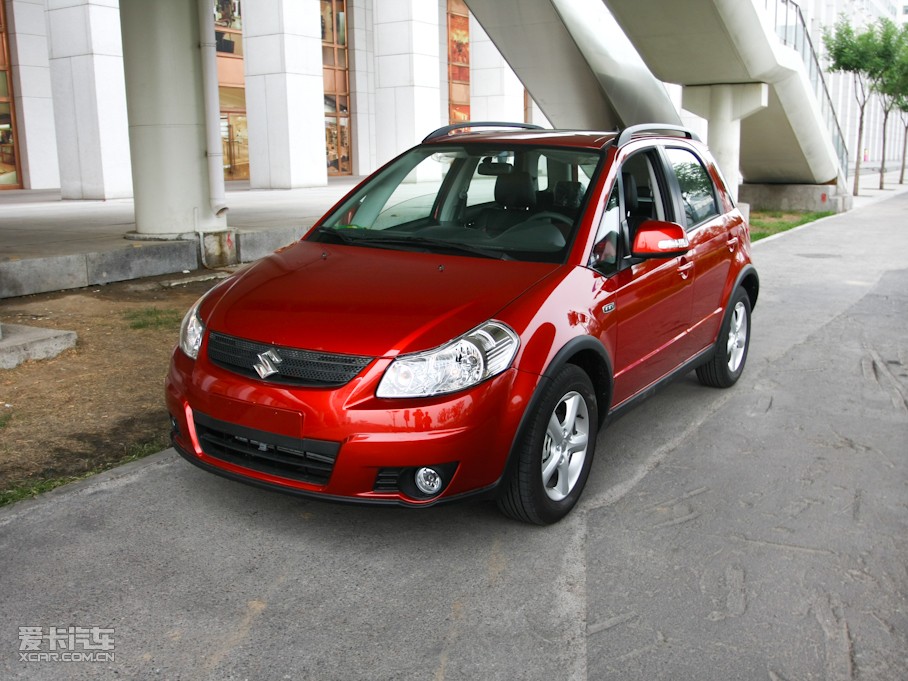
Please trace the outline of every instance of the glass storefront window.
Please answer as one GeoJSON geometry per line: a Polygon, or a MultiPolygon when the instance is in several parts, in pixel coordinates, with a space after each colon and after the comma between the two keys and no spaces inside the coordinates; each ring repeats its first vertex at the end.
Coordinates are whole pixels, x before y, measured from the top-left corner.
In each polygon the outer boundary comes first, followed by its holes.
{"type": "Polygon", "coordinates": [[[453,124],[470,120],[470,55],[469,32],[469,12],[463,0],[448,0],[447,8],[449,105],[449,122],[453,124]]]}
{"type": "Polygon", "coordinates": [[[242,31],[242,13],[240,0],[215,0],[215,27],[216,47],[218,54],[242,56],[243,52],[242,31]]]}
{"type": "Polygon", "coordinates": [[[225,87],[219,87],[219,93],[221,110],[220,127],[221,132],[225,180],[240,180],[249,179],[249,153],[245,95],[245,88],[225,87]]]}
{"type": "Polygon", "coordinates": [[[0,189],[21,188],[13,95],[11,85],[11,75],[5,9],[5,3],[0,2],[0,189]]]}
{"type": "Polygon", "coordinates": [[[346,0],[320,0],[324,91],[324,111],[327,171],[329,175],[352,175],[352,166],[350,158],[350,95],[347,47],[346,8],[346,0]]]}
{"type": "Polygon", "coordinates": [[[241,0],[213,0],[215,20],[215,33],[218,67],[220,115],[224,176],[225,180],[243,180],[249,178],[249,156],[243,59],[242,14],[241,0]]]}

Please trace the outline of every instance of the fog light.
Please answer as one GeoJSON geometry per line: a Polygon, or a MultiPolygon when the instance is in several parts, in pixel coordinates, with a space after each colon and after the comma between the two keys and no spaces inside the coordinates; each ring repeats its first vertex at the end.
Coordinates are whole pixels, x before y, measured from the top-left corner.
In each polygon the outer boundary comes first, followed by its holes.
{"type": "Polygon", "coordinates": [[[415,483],[420,492],[430,496],[434,496],[441,490],[443,483],[442,477],[435,469],[427,467],[422,467],[417,470],[415,474],[415,483]]]}

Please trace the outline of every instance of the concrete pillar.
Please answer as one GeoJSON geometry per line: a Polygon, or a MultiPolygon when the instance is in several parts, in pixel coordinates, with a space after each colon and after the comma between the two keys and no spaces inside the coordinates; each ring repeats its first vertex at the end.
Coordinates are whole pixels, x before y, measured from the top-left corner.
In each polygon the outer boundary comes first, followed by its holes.
{"type": "Polygon", "coordinates": [[[295,0],[258,0],[243,4],[244,61],[250,160],[250,185],[254,188],[285,188],[327,185],[324,126],[324,92],[321,47],[321,17],[318,3],[295,0]]]}
{"type": "Polygon", "coordinates": [[[739,186],[741,182],[740,163],[740,120],[768,106],[768,85],[760,83],[685,86],[682,97],[683,108],[699,116],[706,118],[708,122],[707,143],[719,167],[725,176],[730,193],[737,200],[739,186]]]}
{"type": "Polygon", "coordinates": [[[422,140],[428,133],[447,122],[441,111],[439,63],[439,8],[437,3],[420,0],[400,0],[396,2],[376,2],[374,9],[376,130],[381,132],[377,134],[376,145],[377,162],[381,164],[422,140]]]}
{"type": "Polygon", "coordinates": [[[26,189],[56,188],[60,186],[60,176],[57,155],[57,142],[54,127],[54,117],[44,0],[7,0],[6,4],[15,109],[17,116],[17,141],[22,173],[20,181],[26,189]]]}
{"type": "Polygon", "coordinates": [[[129,118],[129,138],[135,194],[136,229],[139,235],[151,238],[173,238],[192,233],[225,231],[226,217],[216,217],[211,209],[208,183],[198,4],[184,0],[120,0],[129,118]]]}
{"type": "Polygon", "coordinates": [[[124,74],[118,5],[117,0],[47,0],[47,23],[49,30],[50,68],[62,197],[73,199],[103,199],[127,197],[132,194],[125,99],[124,74]]]}
{"type": "Polygon", "coordinates": [[[471,14],[470,23],[471,119],[512,122],[523,122],[525,117],[524,106],[524,87],[475,18],[471,14]]]}

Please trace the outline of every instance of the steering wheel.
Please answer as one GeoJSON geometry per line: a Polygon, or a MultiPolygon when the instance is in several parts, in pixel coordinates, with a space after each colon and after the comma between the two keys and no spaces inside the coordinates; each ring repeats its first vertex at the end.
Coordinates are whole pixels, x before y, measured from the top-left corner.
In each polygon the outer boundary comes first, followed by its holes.
{"type": "Polygon", "coordinates": [[[574,221],[573,218],[567,216],[561,213],[554,211],[543,211],[533,215],[529,218],[528,222],[544,219],[549,219],[556,222],[560,222],[566,225],[572,225],[574,221]]]}

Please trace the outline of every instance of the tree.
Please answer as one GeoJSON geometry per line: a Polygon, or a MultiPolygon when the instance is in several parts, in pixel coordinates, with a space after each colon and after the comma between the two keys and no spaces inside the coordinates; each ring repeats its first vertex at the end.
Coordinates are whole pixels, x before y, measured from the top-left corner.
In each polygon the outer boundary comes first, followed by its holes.
{"type": "Polygon", "coordinates": [[[902,72],[908,63],[904,54],[907,48],[905,38],[908,33],[904,30],[900,30],[890,19],[882,19],[877,26],[876,39],[876,61],[880,67],[878,74],[872,78],[872,87],[880,97],[883,113],[882,136],[882,157],[880,169],[879,189],[884,189],[884,177],[886,170],[887,144],[887,128],[889,116],[904,93],[906,77],[902,72]]]}
{"type": "Polygon", "coordinates": [[[902,26],[902,47],[898,59],[896,70],[895,91],[896,91],[895,106],[899,111],[903,128],[903,144],[899,184],[904,184],[905,180],[906,160],[908,156],[908,24],[902,26]]]}
{"type": "Polygon", "coordinates": [[[900,110],[901,120],[903,124],[903,148],[899,184],[904,184],[905,180],[906,160],[908,156],[908,97],[902,97],[899,101],[898,106],[900,110]]]}
{"type": "Polygon", "coordinates": [[[858,128],[853,195],[858,196],[860,182],[860,174],[866,106],[872,94],[871,88],[885,66],[880,62],[876,27],[872,26],[857,34],[846,18],[841,18],[836,24],[832,33],[827,29],[824,33],[823,40],[831,63],[830,70],[834,72],[850,73],[853,77],[855,94],[858,106],[858,128]]]}

